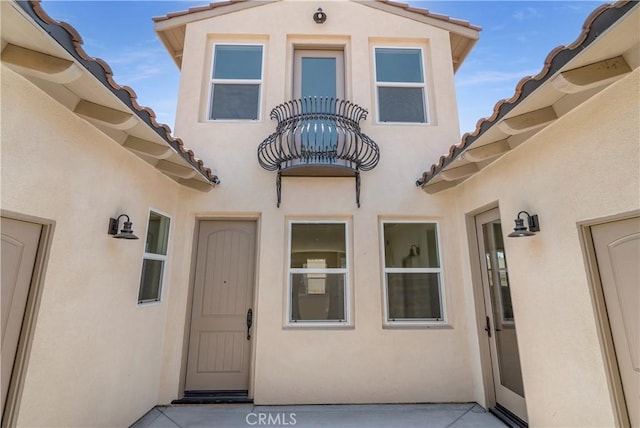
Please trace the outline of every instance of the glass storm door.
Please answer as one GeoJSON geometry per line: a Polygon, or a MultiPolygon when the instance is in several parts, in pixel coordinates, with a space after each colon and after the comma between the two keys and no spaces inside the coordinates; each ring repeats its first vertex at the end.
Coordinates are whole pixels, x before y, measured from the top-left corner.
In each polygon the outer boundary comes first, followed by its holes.
{"type": "Polygon", "coordinates": [[[518,347],[514,310],[512,306],[507,261],[505,252],[500,218],[498,208],[476,216],[476,225],[478,245],[482,275],[483,291],[486,319],[485,329],[489,343],[491,358],[496,407],[500,410],[505,409],[523,421],[527,422],[527,414],[518,347]]]}

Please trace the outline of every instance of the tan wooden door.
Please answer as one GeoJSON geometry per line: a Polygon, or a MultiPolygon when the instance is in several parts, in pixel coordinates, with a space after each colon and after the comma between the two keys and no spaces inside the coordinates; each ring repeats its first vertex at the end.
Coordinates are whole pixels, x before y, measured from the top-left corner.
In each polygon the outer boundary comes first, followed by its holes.
{"type": "Polygon", "coordinates": [[[500,218],[498,208],[476,216],[477,238],[482,276],[484,301],[486,314],[486,322],[485,329],[490,348],[495,398],[496,404],[516,416],[523,421],[527,423],[527,412],[518,346],[515,316],[511,300],[511,296],[507,260],[500,218]]]}
{"type": "Polygon", "coordinates": [[[229,391],[248,390],[251,346],[253,331],[249,332],[247,316],[253,301],[256,223],[252,221],[201,221],[199,230],[187,369],[185,391],[229,391]]]}
{"type": "Polygon", "coordinates": [[[633,427],[640,427],[640,281],[640,216],[635,218],[598,225],[591,228],[601,282],[619,370],[622,383],[628,416],[633,427]]]}
{"type": "Polygon", "coordinates": [[[1,222],[1,339],[1,365],[2,405],[3,413],[10,382],[19,340],[37,252],[42,229],[42,225],[2,217],[1,222]]]}

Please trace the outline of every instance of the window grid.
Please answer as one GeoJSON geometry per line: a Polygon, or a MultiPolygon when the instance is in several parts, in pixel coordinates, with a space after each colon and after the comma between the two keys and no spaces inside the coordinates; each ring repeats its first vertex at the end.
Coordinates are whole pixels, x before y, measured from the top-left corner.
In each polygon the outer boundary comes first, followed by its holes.
{"type": "Polygon", "coordinates": [[[171,221],[170,217],[153,210],[149,212],[145,242],[145,248],[143,254],[143,263],[138,298],[138,304],[143,304],[157,302],[161,301],[161,296],[166,268],[166,263],[168,255],[168,246],[171,221]],[[148,266],[147,261],[156,261],[161,262],[160,269],[160,273],[157,279],[157,285],[155,278],[151,284],[154,288],[151,297],[144,298],[144,294],[150,290],[145,289],[146,282],[145,274],[148,266]],[[156,238],[161,240],[160,251],[156,252],[148,248],[150,244],[150,236],[152,217],[157,216],[160,220],[158,235],[156,238]],[[160,230],[165,222],[166,220],[166,230],[160,230]]]}
{"type": "Polygon", "coordinates": [[[440,230],[438,222],[430,221],[415,221],[411,220],[405,221],[385,221],[381,221],[381,226],[380,230],[382,247],[381,245],[383,276],[384,322],[385,326],[422,326],[445,325],[447,322],[447,317],[441,253],[440,230]],[[438,297],[440,308],[440,318],[390,318],[389,301],[389,293],[388,274],[438,274],[438,297]],[[416,268],[402,267],[387,267],[387,262],[385,252],[385,246],[387,242],[387,238],[385,235],[385,225],[390,224],[431,224],[435,226],[435,242],[437,249],[437,258],[439,267],[435,268],[420,267],[416,268]]]}
{"type": "Polygon", "coordinates": [[[207,107],[207,119],[211,121],[256,121],[260,120],[261,116],[262,95],[265,59],[264,58],[264,44],[244,43],[215,43],[212,48],[212,55],[209,88],[207,107]],[[215,78],[214,76],[216,57],[216,46],[237,46],[260,47],[261,54],[260,79],[251,79],[215,78]],[[255,118],[221,118],[217,119],[213,117],[214,90],[216,85],[253,85],[258,86],[258,95],[255,118]]]}
{"type": "Polygon", "coordinates": [[[377,111],[377,123],[388,124],[429,124],[429,119],[427,96],[427,91],[425,69],[424,51],[422,47],[407,47],[385,46],[377,46],[373,48],[374,81],[375,83],[375,96],[377,111]],[[392,121],[382,120],[381,113],[380,88],[410,88],[421,89],[421,97],[422,119],[418,121],[405,120],[401,121],[392,121]],[[388,81],[384,80],[378,80],[377,55],[379,50],[403,50],[407,51],[412,50],[419,50],[420,78],[421,81],[417,82],[388,81]]]}
{"type": "Polygon", "coordinates": [[[350,306],[349,251],[349,234],[348,223],[345,221],[334,221],[330,220],[322,221],[314,221],[296,220],[294,221],[289,221],[288,230],[287,281],[287,289],[286,306],[287,310],[286,321],[287,326],[310,327],[342,326],[350,324],[350,306]],[[298,224],[323,225],[344,224],[345,268],[297,268],[291,267],[292,263],[292,237],[293,226],[298,224]],[[317,277],[323,277],[327,275],[343,275],[343,297],[344,315],[343,319],[337,320],[293,320],[293,309],[292,294],[293,288],[292,279],[294,274],[300,274],[317,275],[317,277]]]}

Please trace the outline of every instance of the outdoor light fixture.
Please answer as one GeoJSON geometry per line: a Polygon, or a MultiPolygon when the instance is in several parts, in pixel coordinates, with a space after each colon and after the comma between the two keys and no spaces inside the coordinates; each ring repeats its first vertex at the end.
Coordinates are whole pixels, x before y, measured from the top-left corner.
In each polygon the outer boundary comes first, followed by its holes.
{"type": "Polygon", "coordinates": [[[318,8],[316,12],[314,13],[313,17],[314,21],[318,24],[322,24],[326,21],[327,17],[327,15],[323,12],[321,8],[318,8]]]}
{"type": "Polygon", "coordinates": [[[140,239],[135,235],[133,234],[132,227],[132,223],[130,220],[128,215],[123,214],[115,218],[110,218],[109,225],[108,234],[113,235],[113,238],[122,239],[140,239]],[[118,234],[118,230],[119,222],[121,217],[125,217],[126,219],[123,224],[122,230],[118,234]]]}
{"type": "Polygon", "coordinates": [[[537,215],[531,215],[525,211],[520,211],[517,216],[515,220],[515,227],[513,232],[508,235],[508,237],[522,237],[533,236],[536,232],[540,231],[539,223],[537,215]],[[526,214],[528,223],[528,228],[524,224],[524,219],[520,218],[521,214],[526,214]]]}

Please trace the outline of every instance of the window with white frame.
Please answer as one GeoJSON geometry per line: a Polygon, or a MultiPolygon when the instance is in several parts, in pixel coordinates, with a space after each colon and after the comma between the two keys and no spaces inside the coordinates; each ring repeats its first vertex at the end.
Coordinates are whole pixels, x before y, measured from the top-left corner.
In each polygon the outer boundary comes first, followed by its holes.
{"type": "Polygon", "coordinates": [[[262,82],[263,54],[263,45],[225,44],[216,44],[214,48],[212,74],[211,74],[209,120],[258,120],[260,111],[260,98],[262,82]]]}
{"type": "Polygon", "coordinates": [[[288,308],[288,324],[307,323],[348,323],[348,261],[347,224],[343,222],[313,222],[291,221],[289,225],[288,308]]]}
{"type": "Polygon", "coordinates": [[[385,310],[386,324],[444,323],[446,319],[444,300],[442,272],[437,222],[392,222],[382,222],[382,234],[384,265],[385,310]]]}
{"type": "Polygon", "coordinates": [[[170,218],[151,210],[149,217],[143,262],[138,299],[138,303],[145,303],[159,301],[160,299],[163,279],[167,257],[169,231],[170,229],[170,218]]]}
{"type": "Polygon", "coordinates": [[[376,47],[374,51],[375,59],[375,73],[378,122],[415,123],[427,123],[427,118],[425,74],[424,74],[422,48],[400,48],[376,47]]]}

